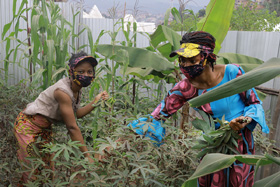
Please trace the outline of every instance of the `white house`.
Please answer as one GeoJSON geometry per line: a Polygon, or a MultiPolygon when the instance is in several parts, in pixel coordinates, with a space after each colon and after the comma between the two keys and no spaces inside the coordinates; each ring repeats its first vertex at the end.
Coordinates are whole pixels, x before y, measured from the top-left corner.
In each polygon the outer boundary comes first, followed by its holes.
{"type": "Polygon", "coordinates": [[[90,11],[88,12],[90,13],[88,13],[84,11],[83,12],[83,18],[104,18],[99,10],[95,4],[90,11]]]}
{"type": "Polygon", "coordinates": [[[150,33],[155,31],[156,27],[155,23],[149,22],[137,22],[135,18],[130,14],[126,14],[124,18],[124,25],[126,30],[127,26],[127,25],[129,21],[131,25],[130,26],[130,30],[133,30],[133,23],[135,22],[137,25],[137,31],[142,32],[150,32],[150,33]]]}

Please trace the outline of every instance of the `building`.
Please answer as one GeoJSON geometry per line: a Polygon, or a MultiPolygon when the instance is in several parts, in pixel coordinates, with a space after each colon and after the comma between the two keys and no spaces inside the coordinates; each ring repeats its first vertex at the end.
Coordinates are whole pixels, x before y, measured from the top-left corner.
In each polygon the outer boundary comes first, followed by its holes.
{"type": "Polygon", "coordinates": [[[83,12],[83,18],[104,18],[96,5],[94,5],[89,12],[90,13],[88,13],[84,11],[83,12]]]}
{"type": "Polygon", "coordinates": [[[133,30],[133,23],[135,22],[137,25],[137,31],[140,32],[147,32],[151,33],[155,31],[156,30],[156,26],[155,23],[151,22],[137,22],[135,18],[130,14],[126,14],[124,17],[124,28],[126,29],[129,22],[130,22],[130,30],[133,30]]]}

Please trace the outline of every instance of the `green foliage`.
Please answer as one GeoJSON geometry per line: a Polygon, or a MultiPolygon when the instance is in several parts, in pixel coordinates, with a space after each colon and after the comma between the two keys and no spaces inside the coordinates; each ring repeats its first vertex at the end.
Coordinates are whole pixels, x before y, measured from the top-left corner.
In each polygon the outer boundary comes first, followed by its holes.
{"type": "MultiPolygon", "coordinates": [[[[28,158],[32,163],[25,169],[31,172],[37,177],[35,181],[29,181],[28,186],[39,186],[43,183],[47,186],[124,186],[128,185],[151,186],[179,186],[191,175],[197,164],[195,160],[196,151],[192,150],[194,133],[187,135],[177,129],[169,125],[174,122],[168,120],[166,123],[167,133],[164,144],[158,148],[148,139],[134,134],[132,130],[126,126],[127,123],[139,117],[140,113],[145,114],[152,111],[154,107],[159,101],[151,101],[150,98],[141,97],[137,106],[138,110],[138,116],[134,116],[131,111],[133,110],[131,106],[125,108],[122,95],[116,93],[113,113],[109,111],[114,100],[110,100],[102,105],[102,103],[96,104],[96,108],[87,118],[78,120],[79,126],[83,134],[87,145],[90,151],[93,155],[97,153],[104,154],[105,158],[102,163],[97,161],[93,164],[89,164],[80,151],[78,142],[72,142],[66,133],[66,127],[58,124],[53,124],[54,136],[55,141],[45,146],[41,153],[48,154],[52,154],[55,166],[55,171],[46,167],[41,157],[28,158]],[[36,169],[40,169],[40,173],[36,173],[36,169]],[[114,141],[120,138],[122,140],[118,142],[114,141]],[[110,150],[104,149],[109,146],[110,150]],[[50,176],[54,176],[53,180],[50,176]]],[[[12,124],[18,113],[26,104],[34,99],[38,93],[33,93],[34,89],[30,89],[27,87],[16,86],[10,88],[2,87],[3,90],[8,90],[1,97],[1,103],[5,100],[5,105],[1,107],[1,114],[6,120],[0,123],[6,126],[1,129],[1,133],[6,134],[1,140],[1,180],[0,184],[15,185],[19,179],[21,170],[17,162],[16,155],[16,143],[12,134],[12,124]],[[27,97],[29,100],[22,100],[27,97]]],[[[82,104],[87,103],[90,89],[84,90],[82,104]]],[[[39,137],[37,143],[41,143],[39,137]]]]}
{"type": "Polygon", "coordinates": [[[213,120],[211,116],[207,115],[205,112],[201,111],[198,112],[203,116],[203,120],[196,118],[196,119],[192,121],[192,125],[196,128],[203,131],[204,132],[197,140],[197,144],[192,148],[201,150],[202,148],[202,151],[197,154],[198,158],[202,157],[206,154],[213,153],[234,154],[239,154],[239,153],[236,149],[237,146],[238,148],[238,142],[237,144],[238,139],[241,139],[240,135],[236,132],[232,130],[230,126],[228,124],[230,123],[223,119],[219,120],[220,119],[213,120]],[[215,125],[214,121],[220,123],[220,128],[217,130],[215,130],[215,125]]]}
{"type": "Polygon", "coordinates": [[[218,59],[216,60],[217,64],[239,64],[245,72],[247,72],[257,67],[262,64],[263,64],[263,61],[259,59],[252,57],[240,54],[232,53],[219,53],[218,59]]]}
{"type": "MultiPolygon", "coordinates": [[[[195,14],[192,10],[189,10],[187,9],[183,11],[183,17],[180,19],[174,19],[169,25],[170,28],[175,31],[186,31],[190,32],[191,31],[195,31],[196,29],[196,25],[199,19],[199,13],[195,14]]],[[[172,15],[175,17],[173,18],[177,18],[176,14],[172,12],[172,15]]],[[[204,10],[204,14],[203,17],[205,15],[205,11],[204,10]]],[[[173,8],[174,10],[177,8],[173,8]]],[[[179,12],[178,13],[179,15],[179,12]]]]}
{"type": "Polygon", "coordinates": [[[216,46],[214,50],[215,55],[216,53],[217,55],[221,47],[221,45],[228,31],[233,10],[234,6],[235,0],[226,0],[228,1],[220,0],[211,0],[207,6],[206,10],[206,14],[204,18],[199,21],[197,25],[197,30],[200,30],[208,32],[214,36],[216,40],[216,46]]]}
{"type": "MultiPolygon", "coordinates": [[[[36,181],[31,181],[27,184],[30,186],[43,183],[49,186],[60,186],[69,184],[71,186],[129,186],[133,185],[146,186],[179,186],[189,177],[195,167],[195,165],[192,159],[194,152],[190,150],[191,144],[191,139],[184,137],[176,140],[168,136],[165,144],[159,148],[154,146],[148,139],[133,134],[130,129],[123,127],[125,126],[115,124],[114,135],[101,139],[96,140],[99,144],[99,149],[91,152],[104,154],[105,158],[102,163],[97,161],[90,165],[78,150],[79,144],[69,141],[68,143],[56,142],[56,144],[48,144],[43,152],[55,155],[54,159],[55,163],[55,170],[44,169],[44,165],[40,158],[29,158],[33,161],[28,170],[33,171],[37,168],[41,168],[40,174],[35,173],[36,181]],[[118,136],[122,141],[117,142],[113,140],[118,136]],[[55,176],[53,180],[49,179],[51,175],[55,176]],[[104,148],[111,147],[109,150],[104,148]]],[[[102,130],[112,133],[112,129],[107,124],[102,130]]],[[[172,131],[169,133],[174,133],[179,136],[178,132],[172,131]]]]}
{"type": "Polygon", "coordinates": [[[245,31],[274,31],[275,26],[280,23],[280,17],[278,17],[276,12],[275,11],[271,11],[271,12],[267,9],[257,9],[257,3],[254,3],[253,7],[249,2],[247,5],[243,5],[239,6],[235,11],[234,9],[232,17],[230,24],[230,30],[245,31]]]}
{"type": "MultiPolygon", "coordinates": [[[[28,171],[33,171],[37,168],[41,168],[41,173],[37,174],[37,180],[29,182],[28,186],[40,186],[43,182],[50,186],[136,186],[179,186],[190,176],[195,168],[197,151],[191,149],[193,145],[193,140],[197,135],[197,131],[189,130],[188,134],[183,133],[172,126],[178,121],[176,117],[167,121],[164,126],[168,129],[164,144],[158,148],[147,139],[142,136],[136,135],[126,126],[129,122],[151,112],[163,97],[161,86],[165,84],[162,78],[169,78],[174,80],[174,76],[170,76],[171,71],[176,70],[175,66],[169,62],[176,60],[168,57],[170,52],[179,48],[180,35],[165,25],[159,26],[153,35],[147,35],[151,40],[151,45],[145,49],[139,49],[136,45],[137,35],[135,22],[133,25],[133,31],[125,30],[123,22],[121,26],[117,27],[119,22],[114,25],[113,31],[109,32],[105,31],[101,32],[95,44],[90,30],[87,26],[78,33],[74,33],[75,19],[78,13],[73,14],[73,24],[64,20],[60,14],[60,10],[53,2],[47,3],[43,0],[39,7],[39,1],[34,1],[34,7],[24,11],[32,11],[32,22],[31,33],[32,45],[28,47],[32,50],[32,54],[25,54],[30,63],[41,66],[34,76],[38,82],[44,74],[44,87],[50,85],[62,76],[65,72],[64,63],[69,56],[67,48],[68,42],[72,38],[71,50],[78,51],[84,47],[75,45],[77,37],[86,30],[88,33],[89,45],[92,55],[99,57],[95,52],[102,54],[106,58],[100,58],[100,66],[97,70],[95,82],[90,87],[85,89],[82,104],[87,103],[102,89],[109,91],[112,98],[106,102],[97,103],[94,111],[83,120],[78,120],[79,126],[85,138],[87,146],[90,147],[90,152],[104,154],[105,158],[102,162],[97,162],[90,165],[78,149],[80,145],[76,142],[69,141],[65,127],[54,124],[56,141],[47,145],[43,152],[54,154],[55,170],[45,168],[41,158],[28,158],[33,161],[28,171]],[[160,83],[154,95],[146,96],[147,92],[153,90],[147,84],[151,80],[160,83]],[[111,45],[97,45],[99,40],[105,33],[111,37],[111,45]],[[126,41],[117,41],[116,37],[121,30],[124,35],[126,41]],[[50,176],[54,176],[54,180],[50,180],[50,176]],[[110,149],[106,149],[109,145],[110,149]]],[[[27,100],[23,103],[13,99],[19,99],[29,98],[37,94],[27,88],[23,89],[30,95],[16,91],[18,86],[4,93],[3,99],[5,102],[4,109],[0,110],[4,120],[1,124],[5,128],[6,137],[1,139],[1,164],[0,168],[3,173],[4,184],[12,184],[18,182],[13,180],[12,174],[16,173],[15,178],[19,178],[20,171],[15,156],[15,146],[7,147],[7,145],[15,145],[15,141],[11,140],[12,124],[18,112],[24,108],[25,104],[33,99],[27,100]],[[16,108],[14,103],[23,104],[16,108]]],[[[219,45],[226,34],[233,1],[220,1],[218,5],[212,0],[206,10],[206,16],[198,25],[200,29],[209,32],[215,36],[219,45]]],[[[5,38],[6,42],[6,66],[10,63],[9,57],[12,53],[16,54],[16,49],[10,50],[10,40],[22,30],[16,29],[15,33],[5,38]]],[[[4,27],[3,38],[12,25],[11,21],[4,27]]],[[[15,21],[18,14],[15,13],[16,0],[14,0],[13,15],[15,21]]],[[[169,10],[173,15],[177,15],[177,10],[169,10]]],[[[183,21],[177,16],[177,21],[183,21]]],[[[20,6],[25,5],[26,0],[20,6]]],[[[191,11],[189,14],[194,16],[191,11]]]]}
{"type": "Polygon", "coordinates": [[[188,101],[191,107],[192,106],[193,107],[200,106],[207,103],[223,98],[236,94],[237,94],[252,88],[256,86],[266,82],[271,79],[274,78],[280,74],[280,72],[279,59],[275,58],[272,58],[263,64],[239,77],[232,80],[202,95],[188,101]]]}
{"type": "Polygon", "coordinates": [[[7,87],[3,84],[0,83],[0,87],[1,91],[0,96],[0,132],[1,136],[0,143],[0,186],[7,186],[10,184],[14,184],[11,186],[16,186],[16,184],[20,178],[20,171],[19,164],[16,158],[16,149],[17,147],[16,140],[13,134],[13,124],[19,112],[23,110],[29,102],[33,101],[39,93],[33,88],[27,86],[22,82],[17,85],[7,87]]]}
{"type": "MultiPolygon", "coordinates": [[[[273,163],[280,165],[280,158],[278,157],[274,157],[268,154],[264,156],[256,155],[228,155],[217,153],[211,153],[213,154],[209,154],[204,157],[194,173],[183,185],[185,187],[191,185],[189,184],[194,182],[193,181],[202,176],[204,176],[213,173],[222,169],[230,167],[237,160],[246,164],[252,165],[256,165],[256,170],[257,170],[259,166],[265,165],[273,163]]],[[[277,173],[272,175],[264,179],[260,180],[254,184],[254,187],[267,186],[275,186],[275,187],[279,185],[280,180],[279,176],[280,172],[277,173]],[[269,185],[265,184],[269,183],[269,185]]]]}
{"type": "Polygon", "coordinates": [[[270,1],[266,1],[264,2],[264,6],[271,12],[269,13],[276,12],[277,14],[278,17],[280,14],[280,4],[279,0],[272,0],[270,1]]]}
{"type": "Polygon", "coordinates": [[[28,2],[23,0],[17,13],[15,13],[18,2],[15,0],[13,3],[13,10],[14,16],[11,22],[10,22],[4,26],[4,30],[2,34],[2,39],[6,41],[5,75],[6,83],[8,79],[7,72],[8,74],[8,63],[15,63],[15,62],[20,65],[21,61],[26,60],[29,64],[29,75],[33,77],[33,84],[42,86],[43,89],[45,89],[63,77],[66,73],[67,67],[65,63],[69,57],[68,49],[70,40],[72,37],[72,45],[70,45],[74,52],[81,50],[85,46],[81,46],[76,47],[76,39],[83,33],[84,29],[75,34],[75,20],[79,12],[75,12],[74,8],[72,9],[73,13],[73,19],[72,24],[64,18],[58,5],[52,1],[46,2],[46,0],[42,0],[41,3],[34,1],[33,6],[25,9],[23,7],[27,7],[28,2]],[[27,32],[27,38],[20,41],[18,38],[18,32],[27,32]],[[26,25],[31,25],[31,28],[22,29],[18,28],[19,22],[26,22],[26,25]],[[10,49],[10,42],[13,38],[17,43],[17,47],[14,49],[10,49]],[[19,52],[23,53],[17,63],[16,61],[16,57],[19,52]],[[5,38],[5,34],[10,30],[12,31],[10,35],[5,38]],[[13,61],[9,60],[11,54],[14,54],[13,61]],[[12,23],[15,23],[15,28],[11,28],[12,23]],[[31,14],[31,18],[26,17],[30,12],[31,14]]]}

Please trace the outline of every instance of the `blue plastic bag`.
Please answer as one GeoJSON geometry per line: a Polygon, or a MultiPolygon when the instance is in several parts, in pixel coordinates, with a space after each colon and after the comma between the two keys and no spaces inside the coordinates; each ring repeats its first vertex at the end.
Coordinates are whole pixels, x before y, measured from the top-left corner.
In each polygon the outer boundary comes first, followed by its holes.
{"type": "Polygon", "coordinates": [[[155,141],[159,143],[154,143],[158,146],[160,146],[165,135],[165,128],[162,127],[161,124],[163,122],[153,119],[153,115],[148,117],[154,120],[152,120],[152,123],[143,123],[141,122],[145,122],[149,119],[144,117],[143,117],[133,121],[133,122],[128,124],[127,126],[133,128],[137,134],[142,135],[146,134],[145,135],[145,137],[149,137],[152,141],[155,141]],[[148,128],[147,129],[144,133],[144,128],[148,128]]]}

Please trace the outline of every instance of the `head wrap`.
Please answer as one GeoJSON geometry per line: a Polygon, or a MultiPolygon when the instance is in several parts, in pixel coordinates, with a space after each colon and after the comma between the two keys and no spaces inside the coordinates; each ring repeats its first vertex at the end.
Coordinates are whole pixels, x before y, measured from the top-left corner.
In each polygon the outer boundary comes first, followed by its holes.
{"type": "Polygon", "coordinates": [[[97,60],[94,57],[90,56],[80,56],[82,57],[78,57],[74,59],[71,58],[69,61],[68,66],[69,64],[69,72],[70,76],[73,76],[74,68],[80,63],[84,61],[90,62],[89,63],[94,67],[98,64],[97,60]]]}
{"type": "Polygon", "coordinates": [[[213,49],[209,47],[200,45],[199,44],[191,43],[183,43],[178,50],[171,52],[169,56],[172,57],[176,56],[174,55],[179,55],[185,57],[185,58],[189,58],[197,55],[202,52],[208,54],[213,53],[213,49]]]}
{"type": "Polygon", "coordinates": [[[94,68],[98,63],[96,59],[94,57],[90,56],[81,56],[73,59],[70,59],[68,64],[70,69],[74,69],[78,64],[79,63],[85,61],[89,62],[94,68]]]}
{"type": "Polygon", "coordinates": [[[170,53],[170,57],[174,57],[175,55],[179,55],[188,58],[200,54],[209,62],[212,67],[213,68],[216,61],[216,56],[213,52],[215,47],[215,38],[209,33],[202,31],[195,31],[197,32],[192,32],[184,34],[181,41],[180,42],[181,45],[179,50],[174,51],[170,53]]]}

